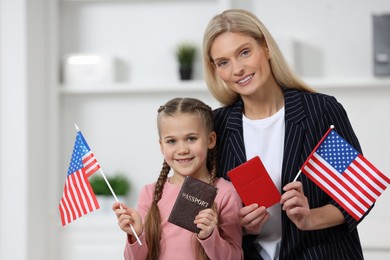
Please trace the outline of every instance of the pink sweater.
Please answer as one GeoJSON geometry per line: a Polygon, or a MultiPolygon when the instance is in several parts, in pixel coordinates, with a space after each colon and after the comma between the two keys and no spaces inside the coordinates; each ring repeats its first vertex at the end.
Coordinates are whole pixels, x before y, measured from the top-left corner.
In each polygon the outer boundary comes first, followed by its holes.
{"type": "MultiPolygon", "coordinates": [[[[202,240],[198,240],[211,260],[218,260],[243,259],[243,254],[241,246],[242,232],[238,215],[239,210],[242,206],[242,203],[232,184],[222,178],[218,178],[215,183],[218,191],[215,201],[219,212],[219,229],[215,229],[209,238],[202,240]]],[[[196,234],[173,224],[167,221],[169,215],[172,209],[181,187],[171,184],[167,181],[164,186],[162,198],[158,203],[162,221],[162,234],[160,246],[161,250],[159,260],[185,259],[187,260],[196,259],[193,252],[194,244],[194,239],[197,239],[196,234]]],[[[141,260],[146,259],[148,251],[144,233],[139,237],[142,242],[142,247],[136,242],[131,244],[127,238],[124,254],[126,260],[141,260]]],[[[144,186],[140,194],[138,202],[138,211],[144,220],[152,201],[155,183],[144,186]]]]}

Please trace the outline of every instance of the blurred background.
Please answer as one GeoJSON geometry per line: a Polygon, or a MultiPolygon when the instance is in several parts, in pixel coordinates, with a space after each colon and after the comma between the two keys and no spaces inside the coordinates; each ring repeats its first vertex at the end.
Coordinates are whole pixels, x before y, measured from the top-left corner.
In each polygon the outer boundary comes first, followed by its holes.
{"type": "MultiPolygon", "coordinates": [[[[62,228],[58,208],[76,136],[75,123],[79,126],[106,175],[111,177],[124,176],[129,185],[121,199],[131,206],[136,206],[138,194],[143,185],[155,181],[162,167],[162,157],[159,150],[156,121],[158,107],[172,97],[187,96],[199,98],[215,108],[220,105],[208,92],[203,79],[201,57],[203,32],[209,20],[218,13],[228,8],[243,8],[254,12],[270,30],[293,69],[318,91],[335,96],[344,106],[362,146],[365,157],[390,177],[389,138],[390,90],[390,5],[388,0],[355,1],[351,0],[296,1],[227,0],[0,0],[0,259],[38,259],[43,260],[60,259],[123,259],[123,250],[126,237],[117,225],[116,217],[110,208],[115,199],[111,196],[98,199],[102,207],[62,228]],[[190,79],[181,79],[177,48],[183,43],[189,44],[196,49],[190,79]]],[[[390,211],[387,206],[390,202],[390,192],[386,190],[378,200],[375,207],[359,226],[360,234],[366,259],[390,259],[390,211]]]]}

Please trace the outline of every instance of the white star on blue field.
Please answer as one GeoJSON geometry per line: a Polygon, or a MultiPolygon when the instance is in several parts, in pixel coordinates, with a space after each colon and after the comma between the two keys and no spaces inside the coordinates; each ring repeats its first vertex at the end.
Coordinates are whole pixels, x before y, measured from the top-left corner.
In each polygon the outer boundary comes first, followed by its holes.
{"type": "Polygon", "coordinates": [[[360,153],[356,150],[340,136],[336,132],[332,130],[317,150],[316,153],[318,154],[338,171],[338,172],[343,173],[345,170],[351,163],[360,153]]]}

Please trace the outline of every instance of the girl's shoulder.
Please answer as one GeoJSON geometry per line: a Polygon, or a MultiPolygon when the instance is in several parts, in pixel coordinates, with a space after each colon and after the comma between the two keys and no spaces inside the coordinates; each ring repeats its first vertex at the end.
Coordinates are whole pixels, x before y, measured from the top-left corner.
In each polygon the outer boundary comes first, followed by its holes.
{"type": "Polygon", "coordinates": [[[242,206],[242,202],[240,197],[239,196],[232,183],[223,178],[220,177],[215,180],[215,185],[218,189],[217,195],[215,200],[218,204],[219,207],[223,208],[228,207],[228,208],[232,207],[236,209],[238,209],[242,206]]]}
{"type": "Polygon", "coordinates": [[[217,190],[226,192],[231,190],[235,190],[233,184],[225,179],[224,178],[218,177],[215,181],[215,186],[219,189],[217,190]]]}

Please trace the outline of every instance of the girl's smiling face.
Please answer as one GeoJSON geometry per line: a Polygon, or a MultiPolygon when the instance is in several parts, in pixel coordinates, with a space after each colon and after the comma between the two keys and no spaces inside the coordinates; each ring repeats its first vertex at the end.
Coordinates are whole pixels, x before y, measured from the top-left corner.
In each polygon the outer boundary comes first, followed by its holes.
{"type": "Polygon", "coordinates": [[[216,138],[215,132],[209,132],[205,126],[200,115],[184,113],[180,113],[172,116],[162,116],[160,123],[160,148],[165,160],[174,172],[175,178],[181,177],[183,181],[185,176],[190,176],[203,180],[208,180],[209,174],[206,163],[207,161],[208,150],[215,146],[216,138]]]}

